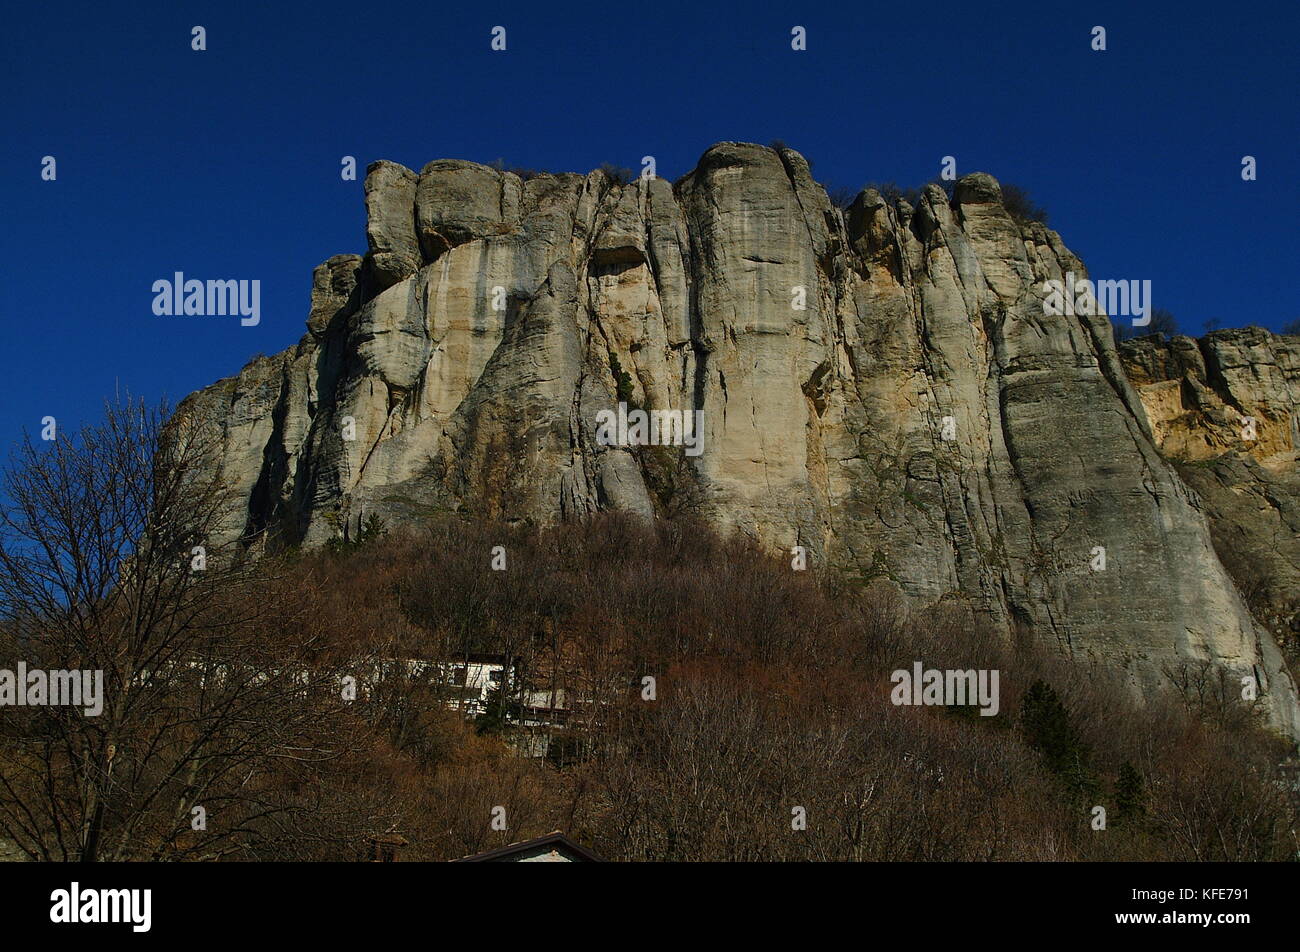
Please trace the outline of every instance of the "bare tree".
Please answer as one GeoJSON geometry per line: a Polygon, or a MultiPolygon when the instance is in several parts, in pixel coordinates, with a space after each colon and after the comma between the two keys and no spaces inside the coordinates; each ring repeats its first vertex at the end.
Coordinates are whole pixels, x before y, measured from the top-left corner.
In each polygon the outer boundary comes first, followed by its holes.
{"type": "Polygon", "coordinates": [[[319,764],[341,751],[330,713],[342,697],[302,664],[311,651],[290,625],[266,628],[267,593],[275,579],[242,565],[234,552],[214,546],[209,536],[230,504],[215,457],[220,434],[197,418],[168,419],[167,407],[151,409],[128,398],[107,406],[102,422],[47,442],[23,441],[3,475],[0,514],[0,661],[33,669],[95,672],[102,677],[102,710],[94,716],[81,706],[13,707],[0,721],[0,831],[32,858],[50,860],[216,858],[248,847],[264,818],[293,807],[277,797],[273,778],[282,763],[319,764]]]}
{"type": "Polygon", "coordinates": [[[1167,338],[1177,335],[1179,330],[1176,318],[1169,310],[1161,308],[1156,308],[1151,311],[1150,321],[1147,325],[1139,327],[1133,326],[1131,322],[1121,317],[1114,318],[1112,322],[1115,329],[1116,340],[1121,341],[1154,334],[1159,334],[1167,338]]]}

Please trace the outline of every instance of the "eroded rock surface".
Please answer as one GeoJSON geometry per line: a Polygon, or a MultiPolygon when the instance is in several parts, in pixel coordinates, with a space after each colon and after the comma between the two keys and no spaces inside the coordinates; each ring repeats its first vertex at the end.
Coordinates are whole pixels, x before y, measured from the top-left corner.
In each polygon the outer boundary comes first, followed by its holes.
{"type": "Polygon", "coordinates": [[[1125,367],[1141,398],[1161,451],[1174,462],[1184,482],[1198,494],[1209,520],[1215,547],[1258,621],[1263,622],[1292,658],[1300,657],[1300,467],[1296,466],[1300,439],[1300,338],[1275,335],[1257,327],[1213,332],[1200,340],[1179,336],[1167,341],[1157,335],[1123,343],[1121,350],[1125,367]]]}
{"type": "Polygon", "coordinates": [[[1297,347],[1261,331],[1131,348],[1121,360],[1107,317],[1045,316],[1043,282],[1087,271],[1050,229],[1012,218],[991,175],[966,175],[951,197],[929,185],[915,208],[864,191],[845,212],[833,207],[798,152],[721,142],[683,180],[615,182],[602,172],[521,177],[470,162],[437,160],[417,174],[387,161],[371,165],[366,184],[368,254],[332,258],[315,272],[309,333],[296,347],[192,396],[181,411],[209,413],[225,427],[224,475],[239,497],[224,526],[227,539],[258,545],[317,544],[374,512],[393,523],[455,510],[510,520],[551,521],[614,508],[658,517],[695,509],[721,529],[748,532],[774,548],[807,547],[811,560],[863,578],[886,577],[915,600],[965,599],[1007,631],[1021,625],[1073,652],[1125,666],[1137,686],[1153,686],[1171,664],[1209,659],[1260,679],[1274,724],[1296,733],[1296,694],[1272,635],[1251,613],[1215,549],[1230,534],[1270,530],[1296,552],[1297,347]],[[606,447],[597,438],[597,414],[622,402],[655,410],[703,411],[704,452],[692,458],[679,447],[606,447]],[[1225,433],[1248,408],[1261,421],[1256,445],[1242,456],[1225,433]],[[1215,461],[1215,488],[1171,463],[1215,461]]]}

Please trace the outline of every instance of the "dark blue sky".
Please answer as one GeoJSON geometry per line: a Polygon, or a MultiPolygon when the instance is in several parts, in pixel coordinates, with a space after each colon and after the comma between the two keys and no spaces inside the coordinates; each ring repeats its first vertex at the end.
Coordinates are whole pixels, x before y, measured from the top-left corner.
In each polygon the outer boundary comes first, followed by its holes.
{"type": "Polygon", "coordinates": [[[715,140],[784,141],[809,157],[820,182],[855,188],[870,180],[917,184],[937,175],[942,155],[956,155],[959,173],[982,170],[1027,188],[1096,277],[1152,279],[1155,306],[1171,309],[1186,330],[1200,334],[1207,319],[1277,328],[1300,315],[1296,233],[1300,191],[1297,108],[1300,18],[1295,3],[1210,3],[804,4],[608,3],[350,4],[310,3],[14,4],[7,12],[0,44],[3,319],[9,332],[0,424],[3,445],[49,413],[67,426],[92,416],[118,383],[150,399],[174,399],[239,369],[253,353],[283,350],[302,335],[313,266],[335,253],[365,251],[362,170],[380,157],[417,169],[433,158],[503,159],[517,166],[585,172],[606,161],[633,168],[652,153],[662,177],[677,179],[715,140]],[[235,318],[154,316],[150,285],[176,270],[193,277],[261,279],[262,322],[248,329],[235,318]],[[361,172],[353,183],[338,176],[341,156],[356,155],[361,172]],[[1258,182],[1242,182],[1239,163],[1246,153],[1258,160],[1258,182]],[[1108,30],[1108,51],[1090,50],[1090,29],[1099,23],[1108,30]],[[490,29],[508,28],[508,52],[489,51],[490,29]],[[790,28],[807,27],[808,51],[790,51],[790,28]],[[191,51],[190,29],[206,27],[208,51],[191,51]],[[39,178],[44,155],[57,158],[57,182],[39,178]]]}

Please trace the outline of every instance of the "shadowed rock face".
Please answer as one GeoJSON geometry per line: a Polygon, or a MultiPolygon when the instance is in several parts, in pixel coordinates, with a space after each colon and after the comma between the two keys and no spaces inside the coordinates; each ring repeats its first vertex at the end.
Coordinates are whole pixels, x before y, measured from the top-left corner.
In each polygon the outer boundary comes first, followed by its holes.
{"type": "MultiPolygon", "coordinates": [[[[180,412],[211,414],[226,428],[225,476],[238,495],[223,531],[253,544],[318,543],[374,511],[392,524],[454,509],[506,520],[554,521],[612,508],[659,517],[687,509],[781,549],[805,545],[810,559],[863,578],[885,576],[915,600],[963,597],[1006,630],[1024,625],[1072,652],[1126,666],[1136,685],[1149,687],[1179,660],[1213,659],[1263,683],[1275,724],[1296,733],[1297,698],[1271,634],[1253,619],[1216,552],[1205,504],[1160,449],[1194,443],[1200,422],[1177,423],[1153,407],[1175,406],[1160,387],[1196,393],[1192,377],[1230,408],[1249,379],[1273,448],[1286,430],[1293,476],[1298,385],[1296,349],[1263,331],[1233,349],[1183,339],[1118,354],[1106,316],[1044,316],[1044,281],[1087,271],[1047,227],[1011,218],[990,175],[961,178],[952,197],[929,185],[915,209],[864,191],[845,212],[833,207],[798,152],[721,142],[675,185],[658,179],[618,185],[601,172],[520,177],[469,162],[437,160],[417,174],[387,161],[371,165],[366,184],[368,255],[334,257],[315,270],[308,334],[297,346],[190,397],[180,412]],[[598,415],[622,400],[652,410],[702,411],[704,452],[691,458],[679,447],[606,447],[597,438],[598,415]],[[1092,570],[1096,546],[1106,548],[1106,570],[1092,570]]],[[[1276,480],[1260,493],[1279,492],[1277,531],[1296,544],[1295,481],[1276,480]]],[[[1216,523],[1251,529],[1225,499],[1208,505],[1216,523]]],[[[1284,459],[1249,457],[1250,479],[1284,459]]],[[[1247,477],[1226,475],[1228,494],[1247,477]]]]}

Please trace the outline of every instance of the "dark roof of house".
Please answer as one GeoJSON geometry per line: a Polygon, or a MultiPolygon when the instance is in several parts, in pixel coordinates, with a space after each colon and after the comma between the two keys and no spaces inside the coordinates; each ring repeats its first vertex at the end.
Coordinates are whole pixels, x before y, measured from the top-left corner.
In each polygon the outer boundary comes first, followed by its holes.
{"type": "Polygon", "coordinates": [[[462,858],[452,862],[481,862],[510,860],[515,855],[537,851],[548,847],[572,857],[575,861],[594,862],[603,862],[602,858],[587,848],[582,846],[557,830],[544,836],[502,847],[462,858]]]}

